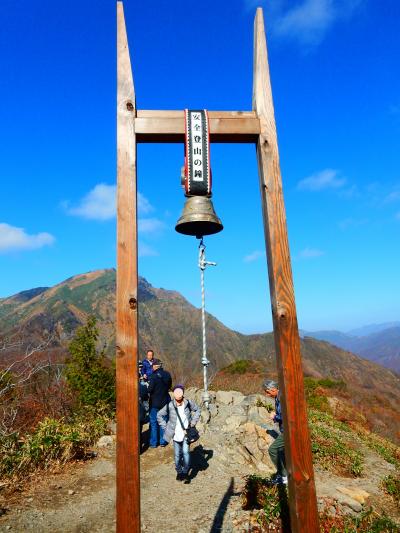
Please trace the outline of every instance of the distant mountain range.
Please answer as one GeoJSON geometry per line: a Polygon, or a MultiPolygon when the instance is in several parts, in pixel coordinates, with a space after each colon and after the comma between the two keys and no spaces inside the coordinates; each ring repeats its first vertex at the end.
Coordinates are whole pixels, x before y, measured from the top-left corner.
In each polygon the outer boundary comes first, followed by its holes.
{"type": "Polygon", "coordinates": [[[316,339],[323,340],[341,348],[348,350],[360,356],[375,362],[400,373],[400,322],[389,322],[391,323],[375,324],[352,330],[348,333],[332,330],[311,332],[301,331],[302,337],[312,337],[316,339]]]}
{"type": "Polygon", "coordinates": [[[374,333],[378,333],[383,331],[389,329],[396,327],[400,327],[400,321],[395,321],[393,322],[388,322],[377,324],[371,324],[357,328],[351,330],[346,332],[347,335],[359,337],[366,336],[374,333]]]}
{"type": "MultiPolygon", "coordinates": [[[[22,292],[8,298],[0,299],[0,330],[3,340],[16,335],[27,344],[36,345],[50,334],[52,342],[48,350],[62,359],[66,356],[68,344],[78,326],[83,325],[90,314],[97,316],[101,344],[106,346],[107,352],[112,358],[115,350],[115,269],[107,269],[74,276],[53,287],[44,287],[22,292]]],[[[201,310],[191,305],[179,292],[152,287],[144,278],[139,278],[139,347],[141,358],[150,346],[163,361],[165,367],[171,371],[175,380],[187,382],[201,372],[201,310]]],[[[388,427],[396,419],[400,402],[400,381],[398,375],[383,367],[337,347],[339,338],[347,338],[345,334],[334,335],[335,332],[321,332],[330,334],[329,341],[337,346],[307,336],[301,340],[304,374],[318,378],[327,377],[349,383],[356,402],[371,401],[371,393],[377,405],[380,422],[388,427]]],[[[265,376],[276,376],[275,347],[272,333],[247,335],[231,330],[211,315],[207,313],[208,355],[211,362],[211,374],[239,359],[248,359],[260,361],[265,364],[265,376]]],[[[0,351],[0,364],[16,350],[11,346],[9,351],[5,350],[0,351]]]]}

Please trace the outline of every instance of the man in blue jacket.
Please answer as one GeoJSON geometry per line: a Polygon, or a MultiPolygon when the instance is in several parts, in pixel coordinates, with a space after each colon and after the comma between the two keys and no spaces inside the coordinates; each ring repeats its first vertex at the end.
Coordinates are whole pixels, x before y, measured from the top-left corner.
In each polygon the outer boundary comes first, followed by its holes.
{"type": "Polygon", "coordinates": [[[169,391],[172,385],[172,379],[170,373],[162,369],[162,364],[160,360],[154,358],[153,363],[153,371],[149,379],[148,391],[150,399],[150,410],[149,414],[150,426],[150,439],[149,444],[150,448],[156,448],[159,444],[163,447],[167,445],[167,442],[163,439],[164,433],[163,428],[160,427],[157,421],[157,412],[170,402],[170,398],[169,391]]]}
{"type": "Polygon", "coordinates": [[[263,388],[266,395],[271,398],[274,398],[275,402],[275,412],[271,412],[271,418],[273,422],[278,423],[279,427],[280,433],[269,448],[269,454],[271,459],[277,470],[276,474],[273,480],[275,484],[288,484],[285,457],[283,431],[283,422],[280,399],[280,395],[278,383],[272,380],[266,380],[263,384],[263,388]]]}
{"type": "Polygon", "coordinates": [[[148,381],[153,371],[154,351],[150,349],[146,351],[146,357],[142,362],[141,374],[144,380],[148,381]]]}

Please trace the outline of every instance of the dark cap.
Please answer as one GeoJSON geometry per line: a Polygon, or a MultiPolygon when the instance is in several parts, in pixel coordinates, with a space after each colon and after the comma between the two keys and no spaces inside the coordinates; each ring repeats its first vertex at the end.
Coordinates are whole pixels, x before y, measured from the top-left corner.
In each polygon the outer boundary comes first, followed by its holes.
{"type": "Polygon", "coordinates": [[[175,391],[177,389],[181,389],[184,393],[184,385],[180,384],[178,384],[173,387],[173,391],[175,391]]]}
{"type": "Polygon", "coordinates": [[[161,367],[162,367],[162,361],[159,359],[153,359],[152,366],[156,366],[157,365],[161,367]]]}

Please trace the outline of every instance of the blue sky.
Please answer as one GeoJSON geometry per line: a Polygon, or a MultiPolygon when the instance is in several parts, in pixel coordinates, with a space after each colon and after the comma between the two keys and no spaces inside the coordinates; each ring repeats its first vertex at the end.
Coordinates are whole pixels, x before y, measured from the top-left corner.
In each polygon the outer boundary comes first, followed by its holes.
{"type": "MultiPolygon", "coordinates": [[[[138,109],[206,108],[212,110],[251,109],[253,20],[257,4],[264,8],[299,325],[305,329],[350,329],[367,323],[400,320],[400,148],[400,43],[398,33],[400,5],[396,0],[313,0],[256,2],[252,0],[211,1],[137,2],[126,0],[125,9],[138,109]]],[[[0,223],[0,298],[28,288],[54,284],[74,274],[115,265],[116,85],[116,22],[114,1],[13,2],[2,0],[0,10],[3,27],[1,34],[0,129],[2,204],[0,223]]],[[[206,272],[208,310],[229,326],[247,333],[272,330],[255,152],[251,145],[212,145],[211,155],[214,183],[213,203],[225,227],[223,233],[207,238],[207,258],[219,264],[206,272]]],[[[138,148],[140,271],[153,285],[180,290],[195,306],[200,304],[197,239],[175,234],[174,227],[184,201],[179,179],[184,150],[181,145],[142,145],[138,148]]]]}

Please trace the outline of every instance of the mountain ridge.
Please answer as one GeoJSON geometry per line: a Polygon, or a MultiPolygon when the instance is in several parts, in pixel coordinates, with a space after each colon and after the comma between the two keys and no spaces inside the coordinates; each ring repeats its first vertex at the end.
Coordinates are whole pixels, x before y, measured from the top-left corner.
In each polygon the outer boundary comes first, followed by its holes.
{"type": "MultiPolygon", "coordinates": [[[[40,343],[45,338],[50,338],[49,350],[55,350],[61,360],[66,357],[68,344],[77,327],[85,323],[89,315],[96,315],[100,336],[100,347],[105,346],[108,356],[115,357],[115,302],[116,274],[114,269],[103,269],[74,276],[52,287],[40,291],[24,302],[14,296],[0,300],[0,329],[3,333],[3,339],[17,335],[31,345],[40,343]]],[[[146,349],[152,348],[163,361],[166,368],[170,369],[176,381],[188,383],[201,373],[202,336],[201,331],[201,310],[193,306],[177,291],[156,288],[140,276],[138,289],[139,311],[139,353],[142,358],[146,349]]],[[[321,340],[305,337],[301,341],[304,374],[317,378],[328,378],[345,381],[356,391],[354,401],[367,402],[370,397],[377,410],[373,423],[389,428],[399,417],[397,413],[400,400],[399,376],[389,370],[321,340]]],[[[246,335],[230,329],[213,316],[207,313],[207,341],[211,377],[219,370],[240,359],[263,361],[264,375],[277,376],[273,333],[246,335]]],[[[0,357],[0,362],[13,353],[2,350],[0,357]]]]}
{"type": "Polygon", "coordinates": [[[392,322],[384,324],[367,326],[353,331],[365,331],[365,334],[357,336],[335,330],[324,330],[311,332],[302,330],[300,333],[304,337],[310,337],[329,342],[338,347],[352,352],[362,357],[375,362],[400,374],[400,324],[396,322],[392,322]],[[366,332],[373,329],[371,333],[366,332]],[[392,327],[384,327],[390,325],[392,327]]]}

